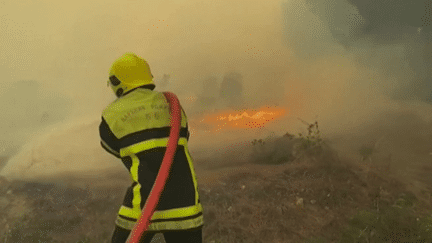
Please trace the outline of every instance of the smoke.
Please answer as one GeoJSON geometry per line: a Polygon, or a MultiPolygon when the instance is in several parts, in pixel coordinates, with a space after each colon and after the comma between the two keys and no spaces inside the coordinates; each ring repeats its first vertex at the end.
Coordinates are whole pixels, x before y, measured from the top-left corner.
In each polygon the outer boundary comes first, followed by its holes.
{"type": "MultiPolygon", "coordinates": [[[[313,120],[317,114],[328,137],[332,137],[340,152],[352,158],[358,159],[360,146],[376,147],[379,140],[382,145],[377,156],[392,156],[392,167],[411,172],[416,170],[419,164],[426,164],[430,163],[432,113],[431,50],[430,46],[431,36],[431,1],[416,1],[388,0],[384,1],[342,0],[317,1],[306,0],[304,1],[284,1],[282,8],[284,12],[284,43],[292,50],[295,61],[287,80],[298,80],[293,86],[302,87],[303,107],[302,112],[305,119],[313,120]]],[[[419,177],[415,174],[411,174],[411,179],[419,177]]],[[[380,159],[375,159],[373,163],[378,163],[380,159]]]]}
{"type": "MultiPolygon", "coordinates": [[[[425,101],[431,100],[432,88],[430,77],[430,41],[429,7],[418,1],[347,1],[343,0],[315,1],[311,0],[255,1],[135,1],[46,1],[42,2],[24,1],[2,1],[0,52],[0,70],[3,74],[0,92],[4,117],[1,122],[2,144],[16,144],[16,149],[25,144],[27,148],[8,163],[31,164],[32,158],[24,155],[30,151],[47,151],[39,153],[49,157],[50,140],[55,140],[58,145],[70,146],[69,137],[73,135],[81,150],[67,156],[68,152],[61,153],[53,152],[59,163],[91,166],[96,169],[109,167],[100,159],[106,152],[101,149],[97,132],[101,111],[116,98],[106,84],[109,69],[113,61],[126,52],[133,52],[147,60],[154,76],[157,91],[170,91],[177,94],[191,121],[195,119],[194,115],[208,107],[229,108],[228,104],[223,104],[219,96],[225,74],[238,73],[241,77],[241,102],[253,109],[267,104],[287,108],[289,115],[268,127],[269,131],[283,132],[300,130],[303,125],[298,123],[297,116],[310,122],[317,117],[326,133],[345,133],[377,121],[385,112],[412,111],[421,115],[423,120],[432,119],[425,101]],[[186,100],[190,96],[199,97],[200,104],[186,100]],[[35,125],[37,123],[51,118],[51,124],[35,125]],[[77,121],[81,118],[89,119],[87,126],[77,121]],[[81,155],[91,153],[92,159],[84,159],[81,155]],[[21,97],[19,102],[12,101],[14,97],[21,97]],[[41,135],[48,136],[46,140],[39,140],[41,135]],[[35,80],[24,84],[22,80],[35,80]]],[[[250,133],[240,131],[219,136],[197,133],[191,137],[190,148],[196,152],[198,147],[210,149],[252,137],[250,133]]],[[[58,173],[67,168],[58,166],[58,173]]]]}
{"type": "MultiPolygon", "coordinates": [[[[161,83],[156,89],[160,91],[172,91],[178,95],[188,113],[194,112],[184,99],[191,94],[195,96],[201,91],[203,78],[214,74],[219,77],[228,72],[239,71],[249,83],[245,89],[253,93],[260,81],[259,70],[271,69],[275,50],[280,50],[279,26],[278,3],[269,4],[257,1],[246,4],[242,1],[233,1],[228,4],[221,2],[189,1],[79,1],[69,2],[47,1],[40,3],[25,0],[18,3],[3,0],[0,27],[2,34],[0,42],[2,80],[1,99],[8,104],[2,107],[2,144],[7,155],[12,155],[11,143],[18,149],[26,145],[17,155],[8,162],[8,175],[19,174],[16,170],[33,171],[27,165],[33,164],[30,151],[49,157],[50,153],[59,157],[56,161],[77,166],[82,164],[91,165],[99,169],[106,165],[95,160],[91,161],[59,154],[50,149],[52,141],[66,147],[70,136],[81,136],[83,140],[77,142],[82,150],[74,153],[87,155],[91,149],[98,150],[101,156],[107,153],[100,148],[98,134],[79,128],[83,124],[76,122],[85,117],[92,120],[90,127],[97,132],[101,111],[116,98],[107,86],[108,72],[112,62],[126,52],[133,52],[143,57],[149,62],[156,84],[161,83]],[[48,118],[53,117],[52,124],[34,125],[48,118]],[[32,80],[33,84],[18,85],[24,80],[32,80]],[[55,116],[44,112],[51,106],[55,116]],[[11,101],[13,97],[19,97],[20,105],[11,101]],[[259,55],[252,49],[261,50],[259,55]],[[14,130],[8,127],[14,123],[14,130]],[[34,83],[40,86],[33,89],[34,83]]],[[[67,167],[53,166],[60,172],[67,167]]],[[[191,146],[200,142],[191,138],[191,146]]],[[[36,171],[43,171],[43,166],[36,171]]]]}
{"type": "Polygon", "coordinates": [[[165,87],[169,84],[169,82],[170,76],[166,74],[165,73],[163,77],[158,83],[159,86],[164,88],[165,87]]]}
{"type": "Polygon", "coordinates": [[[301,0],[299,1],[283,1],[284,44],[292,50],[295,58],[286,79],[288,84],[291,80],[307,91],[301,93],[306,99],[305,105],[313,108],[308,110],[331,123],[337,121],[341,124],[350,122],[349,126],[374,121],[382,112],[397,109],[399,102],[394,100],[407,101],[431,102],[432,93],[430,48],[429,44],[431,33],[429,10],[430,6],[423,1],[404,1],[400,0],[376,1],[355,1],[335,0],[323,1],[301,0]]]}
{"type": "Polygon", "coordinates": [[[68,108],[73,102],[61,96],[54,92],[50,92],[43,84],[33,80],[23,80],[17,82],[11,83],[3,86],[3,93],[0,97],[0,114],[2,114],[2,118],[0,121],[0,154],[4,156],[10,156],[14,154],[21,145],[34,135],[34,133],[50,125],[64,121],[67,117],[69,113],[68,108]]]}
{"type": "Polygon", "coordinates": [[[326,23],[333,39],[340,44],[349,52],[355,54],[355,60],[358,64],[371,70],[376,70],[381,74],[379,82],[394,87],[388,94],[395,98],[404,99],[417,99],[431,102],[432,93],[430,48],[429,44],[431,40],[431,3],[427,1],[409,1],[397,0],[375,1],[363,1],[359,0],[339,1],[334,0],[325,2],[307,1],[307,5],[311,12],[326,23]]]}
{"type": "Polygon", "coordinates": [[[224,100],[228,103],[227,106],[233,107],[237,107],[242,103],[243,97],[243,82],[241,74],[240,74],[236,72],[232,72],[225,75],[221,84],[219,98],[224,100]]]}

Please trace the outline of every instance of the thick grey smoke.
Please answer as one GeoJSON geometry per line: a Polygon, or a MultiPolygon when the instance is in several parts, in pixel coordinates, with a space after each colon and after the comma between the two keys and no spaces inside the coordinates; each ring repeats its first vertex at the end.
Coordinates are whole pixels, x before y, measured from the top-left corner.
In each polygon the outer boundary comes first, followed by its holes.
{"type": "Polygon", "coordinates": [[[169,83],[170,75],[166,74],[164,74],[163,78],[158,82],[158,86],[163,87],[161,88],[165,88],[169,83]]]}
{"type": "MultiPolygon", "coordinates": [[[[328,0],[324,1],[301,0],[297,1],[284,1],[282,6],[284,19],[284,43],[293,51],[295,58],[287,80],[301,80],[307,89],[301,93],[307,102],[302,102],[302,107],[307,106],[309,112],[321,115],[319,121],[325,121],[325,128],[332,131],[335,139],[341,134],[338,148],[341,154],[348,154],[353,161],[358,160],[360,146],[378,147],[376,156],[372,163],[378,163],[391,157],[392,168],[398,167],[403,171],[415,171],[418,165],[430,163],[432,111],[432,75],[431,43],[432,3],[428,1],[385,0],[381,1],[367,0],[328,0]]],[[[411,181],[419,176],[412,174],[411,181]]]]}
{"type": "MultiPolygon", "coordinates": [[[[412,0],[414,1],[394,0],[375,1],[371,0],[335,0],[319,1],[308,0],[304,1],[296,1],[297,4],[285,3],[287,35],[296,35],[289,29],[295,17],[289,17],[294,11],[293,6],[298,7],[304,5],[311,14],[311,18],[305,16],[296,21],[301,22],[309,20],[310,25],[299,24],[305,29],[310,30],[308,38],[303,39],[302,43],[297,43],[295,52],[303,58],[307,58],[331,54],[334,50],[334,46],[329,43],[337,43],[345,49],[346,55],[353,54],[353,59],[358,65],[378,74],[379,78],[371,81],[384,88],[379,88],[386,94],[394,98],[409,99],[417,99],[427,101],[432,101],[432,81],[431,77],[432,63],[431,55],[432,19],[432,6],[430,1],[412,0]],[[313,23],[310,19],[315,19],[313,23]]],[[[287,36],[288,44],[292,45],[292,36],[287,36]]],[[[371,82],[366,77],[361,81],[356,82],[371,82]]]]}
{"type": "MultiPolygon", "coordinates": [[[[157,91],[171,91],[178,95],[190,121],[191,129],[198,128],[200,111],[209,111],[213,108],[228,109],[230,104],[237,102],[251,108],[276,105],[286,109],[287,115],[268,125],[267,130],[279,133],[294,132],[304,128],[296,117],[312,122],[316,117],[321,123],[324,134],[358,132],[366,124],[377,120],[384,112],[407,111],[421,114],[423,119],[432,119],[429,106],[419,101],[427,100],[431,93],[430,76],[430,31],[428,7],[417,1],[347,1],[339,0],[323,1],[303,0],[263,1],[259,0],[247,1],[238,0],[228,1],[113,1],[33,1],[2,1],[0,21],[0,70],[2,74],[0,100],[10,105],[2,106],[1,140],[9,152],[26,143],[21,152],[9,161],[9,176],[23,173],[32,176],[94,169],[96,171],[120,162],[106,154],[99,146],[98,128],[101,112],[115,97],[106,84],[109,69],[113,61],[126,52],[134,52],[148,61],[154,76],[157,91]],[[224,76],[234,72],[241,75],[241,88],[227,96],[220,97],[220,90],[227,91],[225,84],[234,84],[224,76]],[[415,102],[394,101],[398,97],[415,102]]],[[[232,143],[257,138],[253,131],[241,131],[216,134],[192,133],[190,144],[191,152],[216,151],[216,147],[225,147],[232,143]]]]}
{"type": "Polygon", "coordinates": [[[243,101],[243,78],[241,74],[237,72],[232,72],[224,75],[224,77],[222,81],[220,89],[219,98],[225,100],[227,104],[227,107],[239,107],[243,101]]]}
{"type": "MultiPolygon", "coordinates": [[[[158,91],[171,91],[178,95],[192,122],[194,111],[204,110],[196,105],[195,98],[202,92],[202,81],[213,74],[221,84],[224,74],[234,71],[241,73],[245,82],[244,94],[258,105],[268,94],[255,95],[264,81],[263,77],[274,71],[274,65],[286,49],[280,45],[280,18],[278,1],[271,4],[260,1],[251,1],[246,4],[242,1],[221,2],[183,1],[86,1],[82,0],[70,2],[46,1],[42,3],[25,0],[20,2],[6,1],[1,2],[0,29],[2,36],[0,40],[0,62],[1,80],[0,99],[3,103],[0,124],[1,141],[0,156],[13,154],[22,147],[18,154],[9,160],[6,173],[11,177],[35,177],[92,167],[99,171],[111,165],[109,161],[122,164],[113,158],[109,160],[99,144],[98,127],[102,110],[116,98],[107,86],[108,72],[112,62],[126,52],[133,52],[146,59],[150,65],[158,91]],[[273,54],[279,50],[279,57],[273,54]]],[[[211,139],[195,136],[191,141],[191,148],[211,139]]],[[[219,90],[209,90],[217,94],[219,90]]]]}
{"type": "Polygon", "coordinates": [[[65,120],[69,114],[69,107],[73,104],[72,101],[64,97],[55,92],[50,91],[44,84],[34,80],[23,80],[8,84],[3,85],[3,93],[0,97],[0,114],[2,114],[2,118],[0,121],[0,154],[6,156],[10,156],[15,153],[19,146],[32,137],[36,131],[48,126],[65,120]]]}
{"type": "MultiPolygon", "coordinates": [[[[326,1],[296,0],[294,1],[282,1],[283,43],[292,53],[291,58],[285,62],[286,72],[284,78],[289,86],[285,85],[287,96],[297,96],[302,110],[296,114],[310,120],[316,116],[329,128],[333,126],[333,131],[345,131],[369,122],[375,121],[386,111],[399,111],[404,101],[421,106],[430,101],[432,93],[430,48],[431,24],[431,7],[423,1],[404,1],[400,0],[376,1],[362,1],[330,0],[326,1]],[[296,90],[290,92],[290,86],[296,90]]],[[[421,113],[428,117],[429,113],[421,113]]]]}
{"type": "MultiPolygon", "coordinates": [[[[418,0],[412,1],[395,0],[379,1],[372,1],[350,0],[349,2],[358,8],[359,12],[365,20],[365,25],[357,27],[353,29],[353,36],[348,39],[347,46],[351,45],[361,39],[369,38],[375,46],[387,46],[393,44],[400,44],[403,50],[401,55],[387,59],[387,68],[383,65],[383,69],[389,77],[395,77],[402,73],[398,68],[397,62],[390,60],[396,57],[403,58],[405,64],[411,71],[410,77],[404,80],[405,75],[401,75],[398,81],[400,87],[394,94],[396,98],[413,99],[419,99],[432,102],[432,68],[431,49],[430,45],[432,40],[432,5],[430,1],[422,1],[418,0]]],[[[376,63],[378,58],[373,56],[371,59],[376,63]]],[[[370,67],[374,64],[369,62],[370,67]]]]}

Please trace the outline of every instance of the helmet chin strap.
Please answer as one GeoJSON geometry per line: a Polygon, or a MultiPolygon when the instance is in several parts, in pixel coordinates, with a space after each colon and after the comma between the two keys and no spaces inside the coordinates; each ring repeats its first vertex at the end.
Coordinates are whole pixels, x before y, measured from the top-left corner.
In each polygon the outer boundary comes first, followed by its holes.
{"type": "Polygon", "coordinates": [[[124,93],[122,88],[119,88],[116,92],[116,95],[119,99],[123,94],[124,93]]]}
{"type": "MultiPolygon", "coordinates": [[[[154,84],[148,85],[150,84],[146,84],[146,85],[139,86],[127,91],[128,92],[124,92],[125,89],[123,88],[118,88],[115,93],[115,96],[118,98],[122,97],[123,95],[128,93],[133,90],[140,88],[145,88],[150,90],[154,90],[155,86],[154,84]]],[[[109,81],[108,82],[108,86],[112,86],[111,87],[120,85],[121,83],[122,82],[116,83],[118,85],[114,85],[112,81],[113,80],[109,81]]]]}

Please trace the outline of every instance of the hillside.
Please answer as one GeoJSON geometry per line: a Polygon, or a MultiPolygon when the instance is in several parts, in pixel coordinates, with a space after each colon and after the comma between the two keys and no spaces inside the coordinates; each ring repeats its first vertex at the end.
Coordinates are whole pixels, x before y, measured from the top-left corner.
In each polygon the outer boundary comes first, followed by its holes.
{"type": "MultiPolygon", "coordinates": [[[[419,193],[410,189],[410,185],[399,180],[390,174],[391,165],[376,163],[376,166],[360,166],[340,158],[337,152],[329,146],[315,139],[313,144],[307,145],[307,139],[286,134],[285,136],[265,142],[254,140],[253,153],[269,156],[257,157],[247,165],[220,168],[201,173],[198,169],[201,198],[205,212],[204,242],[213,243],[221,242],[232,243],[250,242],[254,243],[265,242],[428,242],[432,241],[431,198],[431,190],[425,190],[419,193]],[[276,148],[279,143],[279,149],[262,152],[270,147],[276,148]]],[[[8,181],[2,177],[0,183],[0,201],[1,213],[0,242],[109,242],[118,208],[122,200],[127,183],[122,176],[115,172],[104,172],[105,178],[119,187],[96,186],[84,188],[76,186],[62,186],[56,183],[8,181]]],[[[152,242],[164,242],[158,234],[152,242]]],[[[424,167],[423,174],[432,171],[432,167],[424,167]]],[[[205,162],[196,160],[197,164],[205,162]]]]}

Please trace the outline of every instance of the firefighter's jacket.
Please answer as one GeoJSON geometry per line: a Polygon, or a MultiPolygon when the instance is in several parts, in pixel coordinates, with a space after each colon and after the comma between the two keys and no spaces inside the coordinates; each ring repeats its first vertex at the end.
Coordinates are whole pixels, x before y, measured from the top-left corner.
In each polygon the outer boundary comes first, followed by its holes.
{"type": "MultiPolygon", "coordinates": [[[[102,147],[107,151],[121,160],[130,173],[132,184],[127,191],[116,221],[117,226],[131,230],[139,217],[155,181],[165,153],[170,130],[170,120],[169,105],[163,93],[142,88],[135,88],[109,105],[102,113],[102,121],[99,127],[102,147]]],[[[162,192],[159,203],[152,217],[148,231],[158,231],[192,229],[203,226],[203,209],[199,197],[197,180],[191,156],[188,149],[189,132],[186,114],[182,108],[181,121],[181,127],[178,145],[164,191],[162,192]]]]}

